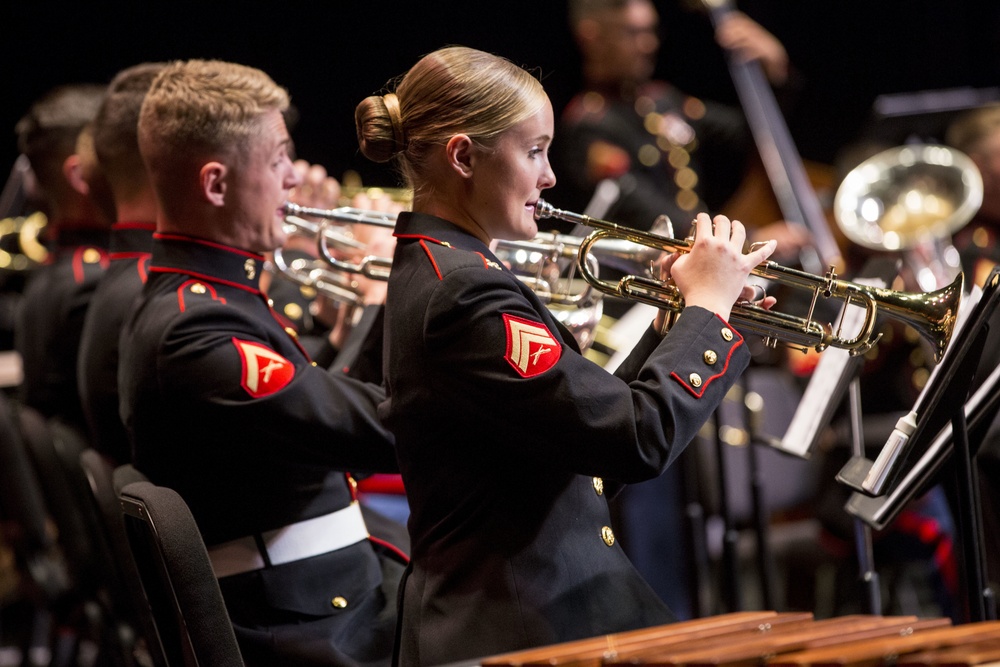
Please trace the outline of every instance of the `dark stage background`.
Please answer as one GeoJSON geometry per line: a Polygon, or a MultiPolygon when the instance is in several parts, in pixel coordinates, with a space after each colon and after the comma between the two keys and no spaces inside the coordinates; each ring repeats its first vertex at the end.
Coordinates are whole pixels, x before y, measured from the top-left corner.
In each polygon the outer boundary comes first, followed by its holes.
{"type": "MultiPolygon", "coordinates": [[[[9,0],[0,4],[0,32],[6,57],[0,69],[0,167],[5,177],[17,154],[13,126],[34,99],[58,83],[81,81],[106,83],[119,69],[146,60],[221,58],[260,67],[289,90],[302,118],[292,132],[301,157],[324,165],[338,178],[349,168],[359,171],[367,185],[393,185],[394,176],[384,167],[373,165],[357,154],[353,125],[353,106],[408,68],[421,55],[445,44],[464,44],[500,54],[539,72],[558,113],[579,84],[578,61],[565,19],[565,0],[541,0],[392,2],[388,0],[240,3],[227,0],[197,2],[9,0]]],[[[744,0],[739,6],[782,38],[804,82],[788,121],[804,158],[830,164],[839,150],[861,132],[877,94],[963,87],[984,88],[1000,85],[1000,3],[995,0],[744,0]]],[[[670,1],[658,1],[664,27],[659,74],[693,94],[730,101],[736,100],[723,59],[713,41],[707,17],[670,1]]]]}

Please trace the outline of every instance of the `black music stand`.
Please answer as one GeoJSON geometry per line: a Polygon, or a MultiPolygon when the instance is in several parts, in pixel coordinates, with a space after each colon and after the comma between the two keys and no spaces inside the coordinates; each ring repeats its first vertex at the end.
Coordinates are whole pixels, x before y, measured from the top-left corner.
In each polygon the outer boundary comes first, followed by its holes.
{"type": "MultiPolygon", "coordinates": [[[[996,617],[992,593],[986,585],[980,503],[974,454],[980,443],[973,449],[969,435],[971,431],[978,435],[985,418],[995,416],[998,403],[996,387],[1000,382],[1000,374],[994,371],[967,402],[984,347],[991,317],[1000,303],[1000,267],[996,267],[985,282],[982,296],[969,315],[967,321],[949,347],[939,369],[933,376],[921,399],[913,430],[908,439],[895,443],[901,451],[893,460],[899,464],[885,473],[886,486],[895,487],[883,498],[866,501],[856,493],[845,506],[846,511],[877,528],[883,527],[892,521],[905,504],[898,501],[901,496],[908,500],[928,487],[935,473],[953,451],[957,452],[954,491],[958,506],[956,519],[964,558],[964,573],[969,593],[970,620],[978,621],[996,617]],[[901,468],[919,455],[909,474],[900,481],[901,468]]],[[[848,484],[849,463],[837,480],[848,484]]],[[[864,494],[865,488],[849,483],[864,494]]]]}

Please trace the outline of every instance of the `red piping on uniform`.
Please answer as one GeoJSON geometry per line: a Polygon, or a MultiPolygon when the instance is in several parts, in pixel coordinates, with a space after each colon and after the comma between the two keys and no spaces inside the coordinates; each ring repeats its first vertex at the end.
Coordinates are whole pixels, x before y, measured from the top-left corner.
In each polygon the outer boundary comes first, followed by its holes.
{"type": "Polygon", "coordinates": [[[190,275],[206,282],[213,282],[241,289],[253,294],[262,294],[259,290],[242,284],[187,270],[176,269],[156,266],[149,269],[149,273],[172,273],[184,275],[190,275]]]}
{"type": "Polygon", "coordinates": [[[149,266],[151,259],[151,254],[148,254],[138,260],[136,267],[140,280],[144,285],[147,281],[149,270],[149,266]]]}
{"type": "Polygon", "coordinates": [[[391,551],[401,559],[403,563],[409,563],[410,559],[408,555],[399,548],[384,540],[373,536],[368,536],[370,541],[383,547],[391,551]]]}
{"type": "Polygon", "coordinates": [[[730,348],[723,367],[720,372],[704,381],[700,392],[696,392],[687,382],[678,376],[676,372],[671,372],[671,376],[683,387],[696,398],[701,398],[711,382],[715,379],[725,374],[732,355],[736,349],[744,343],[744,338],[723,319],[717,314],[715,316],[740,339],[730,348]]]}
{"type": "Polygon", "coordinates": [[[419,242],[421,246],[424,250],[428,257],[432,265],[439,280],[443,280],[443,278],[439,268],[423,238],[421,238],[419,242]]]}
{"type": "MultiPolygon", "coordinates": [[[[190,280],[184,282],[177,290],[180,311],[185,313],[186,307],[184,300],[184,291],[189,285],[201,283],[203,281],[197,280],[190,280]]],[[[210,292],[212,299],[224,304],[226,303],[225,298],[219,298],[217,292],[213,286],[209,285],[205,285],[206,290],[210,292]]]]}
{"type": "Polygon", "coordinates": [[[400,234],[394,233],[393,236],[397,238],[423,240],[430,241],[436,244],[442,245],[442,242],[432,237],[426,235],[418,234],[400,234]]]}
{"type": "Polygon", "coordinates": [[[140,259],[144,257],[149,257],[152,253],[140,251],[132,251],[128,252],[114,252],[109,254],[110,261],[115,261],[129,259],[140,259]]]}
{"type": "Polygon", "coordinates": [[[489,260],[481,253],[477,251],[476,254],[480,256],[483,261],[484,265],[484,268],[489,268],[489,260]]]}
{"type": "Polygon", "coordinates": [[[225,250],[231,253],[263,261],[264,257],[259,254],[246,251],[226,245],[199,238],[184,235],[163,233],[154,233],[154,239],[161,240],[174,240],[191,242],[219,249],[225,250]]]}
{"type": "Polygon", "coordinates": [[[109,264],[109,258],[107,252],[93,246],[82,246],[76,248],[73,255],[72,264],[74,277],[76,284],[81,284],[85,278],[83,268],[83,261],[82,256],[88,250],[96,250],[99,254],[99,264],[105,270],[109,264]]]}

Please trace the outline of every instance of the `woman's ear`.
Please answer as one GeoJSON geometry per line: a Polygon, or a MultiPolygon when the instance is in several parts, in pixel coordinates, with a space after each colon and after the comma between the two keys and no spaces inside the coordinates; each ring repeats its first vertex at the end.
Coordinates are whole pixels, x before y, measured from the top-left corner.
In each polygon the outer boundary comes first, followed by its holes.
{"type": "Polygon", "coordinates": [[[473,155],[475,146],[470,138],[464,134],[458,134],[451,137],[446,144],[446,153],[448,166],[464,178],[472,177],[474,165],[473,155]]]}
{"type": "Polygon", "coordinates": [[[199,182],[202,196],[214,206],[224,206],[227,183],[228,170],[226,166],[218,162],[213,161],[205,164],[201,167],[199,174],[200,181],[199,182]]]}

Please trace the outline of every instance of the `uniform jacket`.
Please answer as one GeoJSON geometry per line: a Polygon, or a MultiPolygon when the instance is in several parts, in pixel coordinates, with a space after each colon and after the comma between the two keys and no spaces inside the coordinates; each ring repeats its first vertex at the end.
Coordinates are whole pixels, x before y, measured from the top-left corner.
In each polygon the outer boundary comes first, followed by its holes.
{"type": "Polygon", "coordinates": [[[124,222],[115,224],[112,230],[110,250],[110,265],[94,291],[84,322],[78,361],[78,383],[83,410],[90,428],[95,448],[118,464],[131,462],[131,449],[119,413],[119,394],[117,388],[118,342],[123,322],[135,298],[141,293],[148,271],[154,223],[136,223],[124,222]]]}
{"type": "Polygon", "coordinates": [[[87,428],[80,402],[77,384],[77,357],[87,308],[99,280],[108,266],[108,231],[93,229],[61,230],[51,245],[46,263],[34,270],[27,282],[19,308],[15,337],[16,350],[22,355],[24,376],[21,392],[23,401],[47,417],[57,417],[86,434],[87,428]]]}
{"type": "Polygon", "coordinates": [[[673,616],[631,566],[612,533],[604,479],[632,483],[658,475],[696,434],[750,359],[742,338],[714,313],[689,307],[663,342],[651,328],[615,376],[581,356],[571,335],[560,326],[531,291],[498,261],[483,243],[444,220],[427,215],[403,213],[396,223],[397,242],[387,301],[387,400],[379,409],[395,435],[401,471],[411,506],[412,567],[402,600],[401,665],[431,665],[666,622],[673,616]]]}
{"type": "Polygon", "coordinates": [[[551,195],[564,209],[585,211],[599,180],[610,179],[620,187],[620,197],[602,217],[639,229],[649,229],[659,215],[666,214],[674,225],[675,235],[682,238],[695,214],[702,210],[717,211],[732,194],[742,178],[751,144],[741,111],[718,103],[696,99],[663,82],[653,82],[641,87],[635,96],[623,97],[619,91],[588,89],[572,99],[561,116],[553,149],[553,163],[560,180],[551,195]]]}
{"type": "MultiPolygon", "coordinates": [[[[354,500],[354,488],[344,471],[395,471],[393,439],[377,419],[376,406],[384,394],[381,388],[314,366],[258,289],[263,256],[180,235],[155,235],[152,259],[145,290],[122,330],[119,378],[122,414],[132,442],[136,467],[155,483],[175,488],[188,503],[208,546],[341,510],[354,500]]],[[[247,664],[297,664],[380,665],[390,660],[395,614],[395,592],[402,566],[382,556],[371,539],[329,553],[219,580],[247,664]],[[331,603],[340,597],[347,605],[331,603]]]]}

